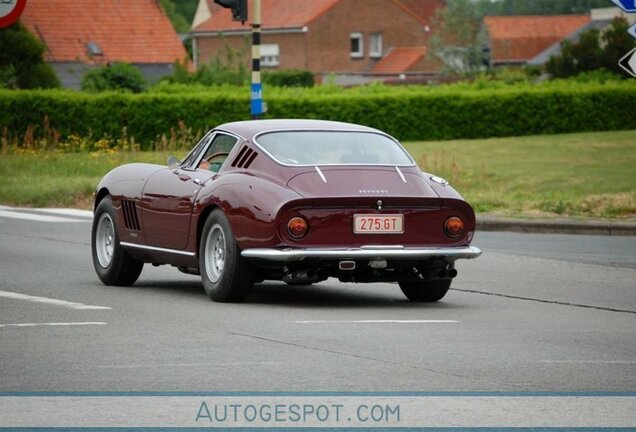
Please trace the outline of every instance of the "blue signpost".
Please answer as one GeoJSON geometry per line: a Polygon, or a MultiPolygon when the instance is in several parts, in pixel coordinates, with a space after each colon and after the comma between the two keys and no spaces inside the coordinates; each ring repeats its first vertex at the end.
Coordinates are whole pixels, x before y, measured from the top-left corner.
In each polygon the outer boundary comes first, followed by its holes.
{"type": "Polygon", "coordinates": [[[628,33],[634,38],[636,38],[636,23],[635,23],[628,29],[628,33]]]}
{"type": "Polygon", "coordinates": [[[612,0],[614,4],[615,4],[626,12],[631,13],[632,13],[636,12],[636,0],[612,0]]]}

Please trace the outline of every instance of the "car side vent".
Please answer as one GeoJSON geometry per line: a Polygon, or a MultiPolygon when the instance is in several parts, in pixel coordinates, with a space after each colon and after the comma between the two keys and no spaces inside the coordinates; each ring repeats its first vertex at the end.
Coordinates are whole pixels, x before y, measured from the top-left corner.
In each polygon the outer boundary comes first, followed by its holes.
{"type": "Polygon", "coordinates": [[[232,167],[247,168],[249,167],[258,155],[258,153],[246,146],[244,146],[236,157],[233,161],[231,165],[232,167]]]}
{"type": "Polygon", "coordinates": [[[124,219],[125,225],[127,229],[136,230],[140,230],[140,226],[135,202],[130,200],[122,200],[122,206],[124,214],[124,219]]]}

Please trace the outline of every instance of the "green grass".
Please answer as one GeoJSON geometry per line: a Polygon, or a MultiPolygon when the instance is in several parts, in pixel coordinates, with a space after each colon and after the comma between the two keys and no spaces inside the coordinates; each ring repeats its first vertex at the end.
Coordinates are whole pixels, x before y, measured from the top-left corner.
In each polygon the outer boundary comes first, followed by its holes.
{"type": "Polygon", "coordinates": [[[566,216],[604,218],[636,218],[636,131],[623,131],[473,140],[461,140],[441,142],[423,142],[405,143],[407,147],[422,169],[447,178],[475,208],[477,212],[486,212],[525,216],[566,216]]]}
{"type": "MultiPolygon", "coordinates": [[[[622,219],[636,219],[636,131],[623,131],[509,138],[431,142],[413,142],[404,144],[424,170],[447,178],[474,207],[476,211],[528,217],[532,216],[622,219]]],[[[142,161],[164,164],[168,156],[168,152],[62,153],[41,152],[34,154],[15,154],[10,151],[0,155],[0,203],[12,205],[39,206],[73,206],[90,209],[91,196],[100,178],[112,168],[125,163],[142,161]]]]}
{"type": "Polygon", "coordinates": [[[53,153],[44,151],[33,154],[1,154],[0,159],[0,203],[11,205],[41,207],[69,206],[90,209],[92,195],[100,179],[111,169],[122,164],[136,162],[147,162],[164,164],[168,156],[168,152],[119,152],[110,154],[106,153],[53,153]]]}

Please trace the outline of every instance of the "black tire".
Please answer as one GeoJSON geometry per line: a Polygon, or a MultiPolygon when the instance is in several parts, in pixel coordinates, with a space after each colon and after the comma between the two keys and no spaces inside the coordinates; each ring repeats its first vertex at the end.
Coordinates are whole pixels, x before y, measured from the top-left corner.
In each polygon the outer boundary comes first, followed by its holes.
{"type": "Polygon", "coordinates": [[[111,198],[108,196],[101,200],[96,209],[94,215],[91,236],[91,245],[94,268],[100,280],[106,285],[123,286],[129,286],[135,283],[141,273],[144,263],[133,258],[121,247],[117,230],[115,212],[111,198]]]}
{"type": "Polygon", "coordinates": [[[250,264],[240,255],[240,250],[235,241],[229,222],[223,212],[219,209],[215,209],[208,217],[203,228],[199,248],[200,272],[205,293],[215,302],[241,302],[248,296],[254,283],[254,271],[250,264]]]}
{"type": "Polygon", "coordinates": [[[408,282],[399,282],[400,288],[404,294],[410,301],[419,302],[436,302],[443,298],[449,290],[452,280],[450,279],[440,279],[440,280],[408,282]]]}

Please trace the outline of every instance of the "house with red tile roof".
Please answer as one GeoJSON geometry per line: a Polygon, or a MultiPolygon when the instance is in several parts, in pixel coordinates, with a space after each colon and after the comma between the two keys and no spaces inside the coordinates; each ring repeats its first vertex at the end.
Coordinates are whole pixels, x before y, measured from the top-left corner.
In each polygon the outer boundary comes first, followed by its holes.
{"type": "Polygon", "coordinates": [[[187,59],[187,52],[157,0],[29,0],[20,21],[46,45],[45,60],[53,67],[64,87],[78,88],[82,76],[89,68],[108,64],[114,62],[127,62],[139,67],[146,78],[152,81],[171,72],[173,63],[187,59]]]}
{"type": "Polygon", "coordinates": [[[519,65],[524,64],[554,44],[590,23],[590,15],[533,16],[488,16],[484,18],[484,24],[487,30],[490,48],[492,66],[511,65],[519,65]]]}
{"type": "MultiPolygon", "coordinates": [[[[445,0],[262,0],[261,66],[263,70],[283,70],[298,69],[311,71],[320,79],[331,75],[340,84],[352,84],[402,76],[435,74],[436,70],[426,58],[426,47],[431,34],[435,12],[446,5],[445,0]]],[[[213,59],[228,46],[243,52],[245,64],[249,64],[251,27],[232,20],[231,11],[221,7],[210,0],[200,0],[191,31],[195,64],[205,64],[213,59]]]]}
{"type": "Polygon", "coordinates": [[[592,29],[602,33],[612,25],[614,19],[619,18],[625,19],[632,26],[636,21],[636,15],[627,13],[617,7],[610,7],[606,8],[599,8],[590,10],[590,16],[591,20],[587,23],[562,39],[549,46],[549,47],[532,58],[526,63],[528,66],[543,67],[549,62],[550,58],[561,54],[562,42],[567,41],[573,44],[578,43],[582,34],[592,29]]]}

